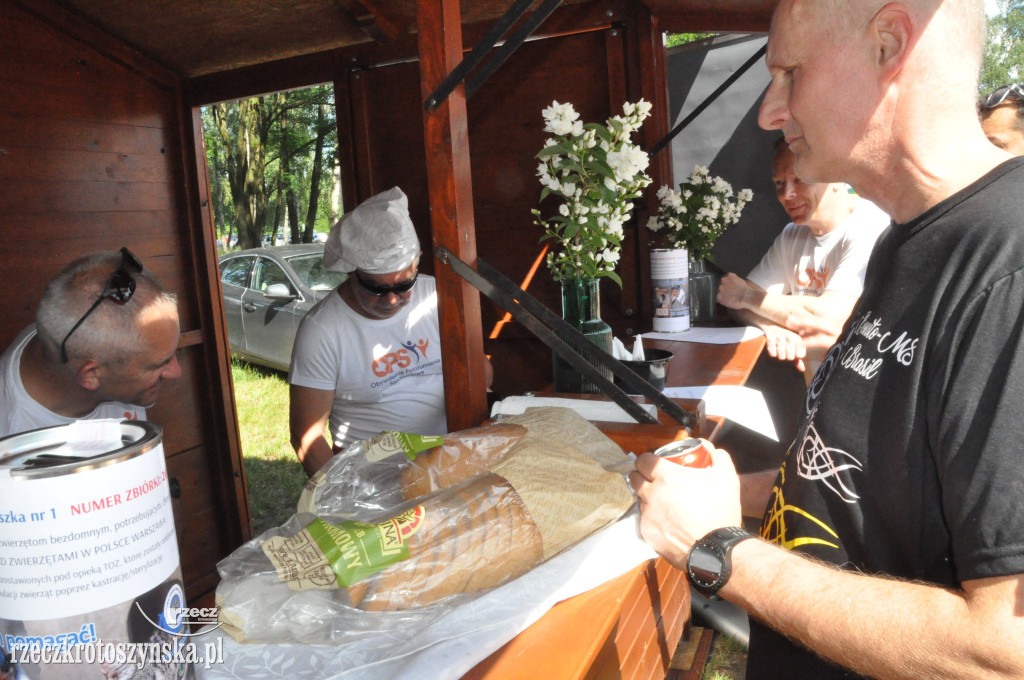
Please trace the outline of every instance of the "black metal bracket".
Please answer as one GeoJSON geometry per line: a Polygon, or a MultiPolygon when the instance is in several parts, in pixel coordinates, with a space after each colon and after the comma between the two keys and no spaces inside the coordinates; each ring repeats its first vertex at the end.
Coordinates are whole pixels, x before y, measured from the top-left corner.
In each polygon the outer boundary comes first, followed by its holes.
{"type": "Polygon", "coordinates": [[[652,156],[664,148],[684,129],[750,68],[765,55],[767,46],[763,45],[745,62],[688,115],[685,119],[678,124],[661,140],[648,151],[648,155],[652,156]]]}
{"type": "Polygon", "coordinates": [[[658,420],[604,375],[598,366],[606,367],[630,389],[641,395],[681,425],[691,429],[697,425],[694,417],[633,371],[598,346],[531,295],[486,262],[478,258],[475,270],[444,247],[440,246],[435,249],[436,257],[485,295],[503,308],[577,371],[596,385],[610,398],[640,423],[659,424],[658,420]],[[585,348],[582,355],[575,347],[585,348]]]}
{"type": "Polygon", "coordinates": [[[471,97],[516,49],[529,38],[539,25],[561,4],[562,0],[547,0],[520,26],[476,73],[470,74],[481,62],[502,37],[528,10],[534,0],[516,0],[492,26],[480,41],[449,74],[423,104],[425,109],[429,111],[436,110],[440,105],[462,81],[466,79],[466,98],[471,97]]]}

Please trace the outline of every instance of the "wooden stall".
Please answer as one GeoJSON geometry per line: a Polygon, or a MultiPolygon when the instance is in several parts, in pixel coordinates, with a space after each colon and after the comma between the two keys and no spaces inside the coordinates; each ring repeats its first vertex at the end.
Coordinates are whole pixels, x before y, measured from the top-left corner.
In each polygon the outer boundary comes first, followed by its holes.
{"type": "MultiPolygon", "coordinates": [[[[533,156],[543,144],[541,109],[553,100],[571,101],[587,120],[602,120],[641,96],[655,104],[655,114],[643,130],[642,144],[650,148],[667,130],[662,31],[766,30],[775,0],[566,0],[469,100],[461,86],[434,111],[424,110],[425,97],[511,4],[508,0],[306,0],[131,2],[120,0],[0,0],[0,264],[0,294],[6,302],[0,321],[0,342],[5,346],[30,322],[45,283],[63,265],[83,253],[127,245],[180,296],[182,378],[167,387],[149,417],[162,426],[169,471],[181,490],[173,502],[188,599],[208,599],[217,583],[216,562],[251,536],[219,284],[199,107],[214,102],[331,81],[335,87],[345,207],[395,184],[407,191],[426,254],[442,243],[471,263],[481,256],[517,281],[524,280],[540,255],[539,234],[530,214],[539,197],[533,156]]],[[[499,324],[504,314],[426,256],[423,269],[438,273],[450,425],[461,428],[479,422],[483,407],[483,354],[492,356],[498,390],[511,394],[544,385],[550,378],[550,354],[514,323],[499,324]]],[[[604,315],[619,335],[643,328],[650,317],[644,236],[636,226],[647,218],[643,211],[628,231],[621,266],[623,289],[604,288],[604,315]]],[[[529,290],[552,307],[557,307],[557,290],[542,268],[529,290]]],[[[670,161],[666,153],[652,159],[653,190],[670,178],[670,161]]]]}

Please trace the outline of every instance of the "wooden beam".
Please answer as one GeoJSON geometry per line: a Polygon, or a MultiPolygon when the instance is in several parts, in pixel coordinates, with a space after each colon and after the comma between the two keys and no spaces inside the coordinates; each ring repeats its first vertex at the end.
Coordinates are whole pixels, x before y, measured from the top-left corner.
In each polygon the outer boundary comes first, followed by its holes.
{"type": "MultiPolygon", "coordinates": [[[[663,42],[664,27],[657,16],[640,6],[634,6],[630,14],[630,40],[627,50],[636,57],[630,80],[631,84],[630,101],[643,98],[652,103],[652,115],[644,124],[640,132],[639,144],[645,149],[650,149],[668,134],[670,128],[666,54],[663,42]]],[[[630,228],[633,237],[632,244],[635,252],[636,282],[640,293],[636,298],[641,302],[634,311],[636,328],[644,327],[653,316],[653,299],[650,275],[648,242],[650,233],[645,226],[650,216],[657,211],[658,202],[656,194],[661,185],[674,186],[671,148],[669,147],[651,157],[648,172],[653,181],[646,190],[644,199],[637,202],[635,218],[630,228]]]]}
{"type": "Polygon", "coordinates": [[[375,0],[358,0],[368,13],[368,14],[356,18],[364,32],[378,42],[386,42],[393,41],[408,32],[409,28],[406,22],[402,21],[395,12],[389,10],[389,5],[375,0]]]}
{"type": "MultiPolygon", "coordinates": [[[[475,268],[477,258],[465,91],[461,84],[438,109],[424,112],[424,131],[433,238],[432,247],[443,246],[475,268]]],[[[447,266],[437,265],[436,270],[448,427],[452,431],[477,426],[487,417],[486,384],[479,292],[447,266]]],[[[428,97],[462,58],[462,30],[459,0],[418,0],[419,47],[422,101],[428,97]]]]}

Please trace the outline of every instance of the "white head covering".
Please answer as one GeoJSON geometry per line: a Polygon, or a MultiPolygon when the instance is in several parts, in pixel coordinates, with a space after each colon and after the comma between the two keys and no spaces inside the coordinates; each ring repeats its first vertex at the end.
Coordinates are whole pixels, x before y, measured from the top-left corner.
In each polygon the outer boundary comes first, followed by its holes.
{"type": "Polygon", "coordinates": [[[324,265],[329,270],[348,273],[357,269],[370,274],[382,274],[400,272],[413,264],[420,252],[420,245],[408,209],[408,198],[399,188],[395,187],[368,199],[346,214],[331,229],[325,246],[324,265]]]}

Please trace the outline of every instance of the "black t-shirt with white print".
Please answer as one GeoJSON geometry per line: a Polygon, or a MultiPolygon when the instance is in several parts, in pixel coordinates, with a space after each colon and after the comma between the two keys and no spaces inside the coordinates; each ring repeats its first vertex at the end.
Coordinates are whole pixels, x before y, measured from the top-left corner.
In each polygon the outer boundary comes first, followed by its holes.
{"type": "MultiPolygon", "coordinates": [[[[907,224],[894,224],[880,238],[868,264],[864,292],[837,342],[828,353],[809,388],[796,438],[784,461],[762,523],[761,535],[773,543],[852,570],[957,587],[962,581],[1024,572],[1024,159],[1012,159],[907,224]]],[[[856,677],[752,621],[747,677],[751,680],[776,678],[821,680],[856,677]]],[[[811,605],[827,610],[831,602],[824,600],[811,605]]]]}

